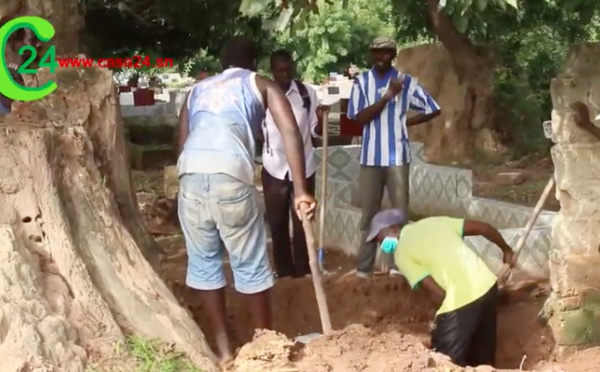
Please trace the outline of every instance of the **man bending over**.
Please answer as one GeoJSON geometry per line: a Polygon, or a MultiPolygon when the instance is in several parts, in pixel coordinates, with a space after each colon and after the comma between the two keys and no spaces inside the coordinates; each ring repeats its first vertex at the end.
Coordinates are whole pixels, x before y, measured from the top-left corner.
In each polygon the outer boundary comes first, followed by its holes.
{"type": "Polygon", "coordinates": [[[367,240],[380,242],[382,251],[393,255],[396,264],[413,289],[424,288],[430,296],[437,308],[434,330],[432,334],[432,347],[437,351],[450,357],[454,363],[461,366],[494,365],[496,348],[496,326],[498,286],[497,278],[484,262],[463,240],[464,236],[481,235],[496,245],[503,251],[503,261],[513,268],[515,259],[513,251],[504,240],[498,230],[486,223],[449,217],[431,217],[409,224],[405,213],[396,209],[389,209],[379,212],[372,220],[367,240]]]}

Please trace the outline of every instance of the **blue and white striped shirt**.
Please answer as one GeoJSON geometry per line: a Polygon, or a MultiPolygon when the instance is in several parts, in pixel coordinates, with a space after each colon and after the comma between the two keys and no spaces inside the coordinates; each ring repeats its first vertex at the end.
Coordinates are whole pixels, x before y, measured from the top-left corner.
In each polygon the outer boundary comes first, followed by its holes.
{"type": "Polygon", "coordinates": [[[402,165],[411,163],[411,156],[406,122],[408,110],[415,110],[427,114],[440,110],[439,106],[434,100],[418,83],[412,76],[400,72],[393,68],[382,79],[372,70],[366,71],[357,77],[353,86],[349,102],[347,116],[352,119],[356,119],[356,115],[361,111],[377,102],[387,92],[391,78],[402,79],[404,83],[402,91],[392,100],[386,106],[379,116],[364,126],[360,158],[360,164],[370,166],[381,166],[385,167],[402,165]]]}

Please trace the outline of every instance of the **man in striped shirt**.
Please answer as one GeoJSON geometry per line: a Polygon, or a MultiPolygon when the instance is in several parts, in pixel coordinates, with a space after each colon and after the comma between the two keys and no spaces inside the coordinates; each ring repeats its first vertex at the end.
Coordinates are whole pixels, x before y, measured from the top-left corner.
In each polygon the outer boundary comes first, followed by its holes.
{"type": "MultiPolygon", "coordinates": [[[[373,62],[373,68],[359,75],[355,80],[348,107],[348,117],[357,121],[363,125],[363,132],[360,156],[360,172],[359,181],[362,215],[361,219],[362,245],[359,251],[357,267],[357,276],[367,279],[373,271],[377,248],[375,242],[366,242],[372,218],[380,210],[385,186],[388,192],[393,208],[408,211],[409,201],[409,167],[411,159],[407,127],[428,122],[440,114],[440,107],[412,76],[398,71],[391,65],[397,54],[396,44],[391,38],[379,37],[373,41],[370,48],[373,62]],[[418,111],[418,115],[407,118],[408,109],[418,111]]],[[[390,257],[387,262],[393,263],[390,257]]]]}

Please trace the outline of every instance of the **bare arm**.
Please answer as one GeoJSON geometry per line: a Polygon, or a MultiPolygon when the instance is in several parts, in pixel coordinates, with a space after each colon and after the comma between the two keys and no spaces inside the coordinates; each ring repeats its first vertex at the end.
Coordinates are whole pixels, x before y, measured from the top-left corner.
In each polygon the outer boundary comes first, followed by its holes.
{"type": "Polygon", "coordinates": [[[179,116],[178,133],[178,153],[177,151],[178,157],[182,152],[189,133],[189,118],[187,104],[191,90],[187,95],[184,103],[181,108],[179,116]]]}
{"type": "Polygon", "coordinates": [[[501,249],[503,253],[511,253],[513,252],[510,246],[506,242],[498,230],[486,223],[478,221],[469,220],[465,220],[463,230],[463,236],[472,236],[479,235],[484,237],[488,240],[496,245],[501,249]]]}
{"type": "Polygon", "coordinates": [[[389,94],[385,94],[381,99],[372,105],[367,107],[361,111],[356,114],[356,120],[363,125],[369,124],[373,120],[384,110],[386,106],[392,98],[389,94]]]}
{"type": "Polygon", "coordinates": [[[414,89],[411,96],[409,97],[410,101],[410,109],[418,111],[420,113],[407,119],[407,126],[413,126],[425,123],[433,119],[441,114],[441,110],[438,104],[429,94],[424,88],[413,79],[411,84],[414,89]]]}
{"type": "Polygon", "coordinates": [[[412,126],[417,125],[428,122],[441,114],[441,110],[438,110],[428,114],[423,114],[421,113],[407,119],[407,126],[412,126]]]}
{"type": "Polygon", "coordinates": [[[399,93],[402,84],[395,86],[395,91],[389,90],[376,102],[370,106],[364,107],[367,101],[367,97],[365,97],[360,80],[356,78],[352,88],[349,105],[348,106],[348,117],[357,121],[364,126],[368,124],[384,110],[389,101],[395,97],[395,94],[399,93]]]}
{"type": "Polygon", "coordinates": [[[280,132],[283,139],[286,154],[292,175],[295,195],[299,195],[306,194],[306,177],[304,147],[303,141],[293,112],[288,100],[277,84],[266,78],[256,75],[256,81],[258,89],[262,95],[266,106],[269,110],[277,127],[280,132]]]}
{"type": "Polygon", "coordinates": [[[443,302],[446,296],[446,292],[435,280],[429,273],[428,269],[415,259],[414,255],[420,252],[411,251],[411,245],[407,245],[405,246],[399,246],[396,254],[395,255],[395,263],[403,274],[410,285],[415,290],[424,288],[436,307],[439,308],[443,302]]]}
{"type": "Polygon", "coordinates": [[[440,308],[446,296],[446,291],[430,276],[426,276],[421,283],[421,286],[426,289],[426,290],[434,304],[437,310],[440,308]]]}

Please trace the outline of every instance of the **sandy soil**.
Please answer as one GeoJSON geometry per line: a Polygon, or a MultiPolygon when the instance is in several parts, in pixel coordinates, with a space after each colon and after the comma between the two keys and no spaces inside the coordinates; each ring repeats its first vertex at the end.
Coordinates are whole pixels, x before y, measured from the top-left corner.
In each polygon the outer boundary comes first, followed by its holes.
{"type": "MultiPolygon", "coordinates": [[[[426,349],[429,339],[428,326],[435,311],[424,294],[412,291],[400,280],[383,276],[367,281],[343,275],[354,268],[353,259],[335,251],[327,251],[328,270],[336,272],[324,281],[335,333],[318,339],[301,348],[291,340],[297,336],[320,331],[320,323],[311,278],[278,280],[273,292],[274,327],[278,332],[262,332],[253,339],[249,316],[242,298],[231,287],[227,289],[228,313],[232,336],[239,353],[234,366],[234,371],[317,372],[459,371],[442,356],[426,349]]],[[[586,350],[561,363],[551,362],[554,343],[551,331],[537,320],[537,316],[546,298],[537,291],[536,295],[513,297],[510,303],[502,303],[499,309],[497,367],[506,370],[533,370],[547,372],[595,372],[600,370],[600,349],[586,350]]],[[[185,286],[186,255],[182,238],[175,226],[164,225],[164,202],[155,196],[161,193],[159,172],[153,172],[148,179],[141,173],[135,175],[139,199],[150,229],[155,233],[163,249],[162,276],[181,303],[189,309],[205,333],[210,344],[214,343],[202,304],[194,292],[185,286]]],[[[515,164],[504,164],[477,170],[476,187],[479,195],[486,196],[494,190],[488,183],[494,183],[494,173],[516,170],[515,164]]],[[[534,205],[552,170],[542,165],[527,174],[525,185],[529,185],[531,200],[519,203],[534,205]],[[533,188],[537,181],[542,186],[533,188]]],[[[509,194],[504,200],[516,202],[509,194]]]]}
{"type": "MultiPolygon", "coordinates": [[[[413,292],[400,280],[383,276],[367,281],[342,275],[353,268],[353,260],[334,251],[328,251],[327,260],[330,270],[337,269],[337,273],[327,278],[325,285],[333,326],[339,333],[310,343],[303,353],[292,355],[300,369],[310,366],[323,366],[310,371],[416,371],[420,369],[379,369],[374,361],[380,355],[381,363],[388,364],[397,359],[402,360],[407,356],[396,351],[407,349],[421,354],[429,340],[428,325],[433,318],[434,310],[423,293],[413,292]],[[369,370],[359,367],[369,365],[369,370]]],[[[549,359],[554,343],[550,330],[537,322],[537,315],[543,304],[545,298],[527,298],[519,302],[501,306],[499,317],[498,367],[518,369],[523,361],[522,368],[529,369],[549,359]]],[[[301,279],[284,279],[277,282],[273,292],[274,328],[289,338],[320,331],[320,324],[311,278],[301,279]]],[[[185,286],[185,269],[186,257],[180,236],[162,240],[165,256],[163,263],[163,276],[180,301],[187,306],[206,333],[210,343],[213,342],[202,305],[193,291],[185,286]]],[[[227,288],[228,312],[232,333],[237,345],[241,346],[252,339],[253,332],[248,326],[250,320],[242,298],[231,288],[227,288]]]]}

